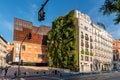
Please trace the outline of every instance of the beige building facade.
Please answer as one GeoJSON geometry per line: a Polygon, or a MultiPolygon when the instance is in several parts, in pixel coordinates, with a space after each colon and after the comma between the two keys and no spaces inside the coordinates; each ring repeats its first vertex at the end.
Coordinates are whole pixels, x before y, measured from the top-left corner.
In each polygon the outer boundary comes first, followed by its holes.
{"type": "Polygon", "coordinates": [[[93,62],[95,70],[100,71],[112,70],[113,66],[113,48],[112,50],[113,43],[113,39],[111,35],[105,30],[105,26],[103,24],[99,23],[97,25],[93,24],[92,23],[93,27],[93,33],[94,47],[94,62],[93,62]]]}
{"type": "Polygon", "coordinates": [[[7,49],[7,42],[0,34],[0,67],[5,67],[6,65],[6,61],[7,49]]]}
{"type": "Polygon", "coordinates": [[[113,66],[112,67],[113,54],[112,50],[113,40],[112,36],[106,31],[104,25],[100,23],[96,24],[93,23],[88,15],[84,14],[77,10],[75,10],[75,17],[77,18],[79,30],[79,71],[82,72],[100,71],[107,70],[111,70],[113,66]]]}

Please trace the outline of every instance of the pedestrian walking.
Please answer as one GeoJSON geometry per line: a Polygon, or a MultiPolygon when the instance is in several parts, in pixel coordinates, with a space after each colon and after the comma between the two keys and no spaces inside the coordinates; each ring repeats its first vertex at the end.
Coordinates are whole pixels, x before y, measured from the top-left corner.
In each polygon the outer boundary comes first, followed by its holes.
{"type": "Polygon", "coordinates": [[[4,76],[6,76],[8,71],[8,67],[6,66],[4,70],[4,76]]]}
{"type": "Polygon", "coordinates": [[[2,72],[3,68],[1,66],[0,71],[0,76],[3,76],[2,72]]]}
{"type": "Polygon", "coordinates": [[[2,74],[2,68],[0,68],[0,74],[2,74]]]}

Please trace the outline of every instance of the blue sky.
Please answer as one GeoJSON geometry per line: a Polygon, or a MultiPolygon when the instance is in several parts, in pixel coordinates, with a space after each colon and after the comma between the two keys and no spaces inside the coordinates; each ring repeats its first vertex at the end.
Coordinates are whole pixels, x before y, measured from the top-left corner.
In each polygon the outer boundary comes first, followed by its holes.
{"type": "Polygon", "coordinates": [[[52,21],[56,18],[62,15],[65,15],[70,11],[74,9],[76,9],[90,16],[91,20],[95,23],[97,22],[101,22],[105,25],[107,30],[113,37],[113,38],[118,39],[120,38],[120,25],[114,25],[113,19],[115,18],[115,15],[105,16],[103,16],[101,12],[99,12],[100,5],[101,6],[104,2],[104,0],[49,0],[44,10],[45,10],[45,20],[41,22],[38,21],[38,11],[41,7],[41,5],[47,0],[0,0],[0,33],[3,37],[5,39],[9,42],[13,42],[13,35],[14,19],[15,17],[18,18],[29,21],[33,22],[33,25],[37,26],[44,25],[48,26],[52,26],[52,21]]]}

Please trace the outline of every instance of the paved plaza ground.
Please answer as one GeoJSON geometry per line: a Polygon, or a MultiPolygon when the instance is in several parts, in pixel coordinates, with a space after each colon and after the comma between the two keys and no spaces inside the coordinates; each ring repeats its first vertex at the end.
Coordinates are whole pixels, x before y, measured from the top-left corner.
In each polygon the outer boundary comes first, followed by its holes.
{"type": "MultiPolygon", "coordinates": [[[[78,75],[80,76],[76,75],[77,76],[73,75],[75,76],[63,76],[49,75],[42,75],[45,74],[49,74],[45,72],[50,72],[48,71],[52,69],[49,67],[35,67],[25,66],[21,66],[21,72],[22,74],[20,75],[24,76],[19,80],[120,80],[120,72],[116,72],[104,73],[95,74],[83,75],[78,75]]],[[[16,79],[14,73],[18,70],[18,66],[11,66],[8,70],[7,76],[5,78],[4,75],[4,69],[0,75],[0,80],[18,80],[17,76],[16,79]]]]}
{"type": "MultiPolygon", "coordinates": [[[[44,72],[48,71],[52,68],[48,67],[40,67],[26,66],[20,66],[21,75],[24,76],[24,75],[29,76],[34,75],[32,76],[39,74],[37,73],[44,72]]],[[[11,66],[9,69],[8,67],[8,71],[6,77],[10,78],[8,77],[13,78],[15,77],[15,74],[18,70],[18,66],[14,65],[15,66],[11,66]]],[[[0,78],[2,78],[4,77],[4,71],[3,69],[1,73],[0,71],[0,78]]],[[[41,74],[42,74],[43,73],[41,73],[41,74]]],[[[0,79],[0,80],[1,80],[2,79],[0,79]]]]}
{"type": "Polygon", "coordinates": [[[67,80],[120,80],[120,72],[109,72],[111,73],[107,73],[93,74],[80,76],[76,76],[64,79],[67,80]]]}

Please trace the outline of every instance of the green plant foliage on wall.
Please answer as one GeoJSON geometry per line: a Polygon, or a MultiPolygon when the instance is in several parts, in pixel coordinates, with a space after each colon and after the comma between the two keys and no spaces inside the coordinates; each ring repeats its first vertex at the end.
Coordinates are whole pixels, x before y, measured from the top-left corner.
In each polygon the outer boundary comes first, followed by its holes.
{"type": "Polygon", "coordinates": [[[93,56],[93,53],[91,51],[90,56],[93,56]]]}
{"type": "Polygon", "coordinates": [[[81,50],[81,54],[84,54],[84,50],[81,50]]]}
{"type": "Polygon", "coordinates": [[[74,11],[71,11],[68,15],[64,16],[61,16],[53,21],[52,25],[52,29],[48,34],[47,47],[48,45],[48,52],[49,64],[54,67],[61,68],[65,68],[75,71],[79,70],[78,69],[78,53],[77,49],[78,51],[77,47],[78,49],[77,37],[78,39],[77,35],[77,31],[76,26],[77,28],[76,22],[76,18],[74,16],[74,11]],[[52,61],[52,65],[50,64],[52,61]]]}
{"type": "Polygon", "coordinates": [[[89,52],[87,51],[84,53],[87,55],[89,55],[89,52]]]}

